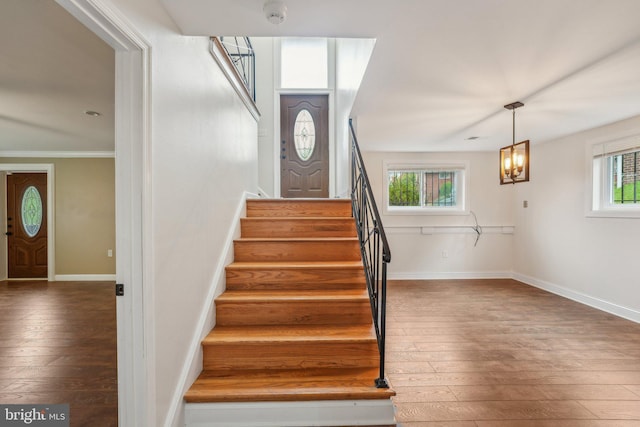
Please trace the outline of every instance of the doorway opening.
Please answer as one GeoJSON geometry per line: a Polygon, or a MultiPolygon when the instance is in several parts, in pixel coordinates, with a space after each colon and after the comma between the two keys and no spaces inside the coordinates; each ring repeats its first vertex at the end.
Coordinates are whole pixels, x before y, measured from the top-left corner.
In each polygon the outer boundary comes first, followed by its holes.
{"type": "MultiPolygon", "coordinates": [[[[36,278],[51,281],[55,281],[55,216],[53,210],[55,204],[54,191],[54,169],[53,164],[0,164],[0,174],[1,178],[0,185],[3,205],[1,210],[6,226],[5,230],[0,236],[0,277],[9,279],[36,278]],[[8,185],[13,176],[27,176],[41,176],[46,185],[38,190],[39,195],[43,202],[42,220],[38,232],[27,242],[27,247],[31,246],[31,249],[26,249],[21,245],[17,250],[27,257],[37,257],[41,266],[36,275],[31,275],[22,268],[18,268],[18,274],[11,274],[11,257],[9,245],[14,242],[19,244],[24,243],[11,239],[16,236],[6,234],[19,232],[18,238],[26,237],[22,225],[18,224],[17,212],[9,214],[9,190],[8,185]],[[45,237],[44,248],[42,239],[43,235],[45,237]],[[43,252],[47,259],[42,260],[43,252]],[[32,252],[25,255],[24,250],[32,252]],[[37,244],[37,248],[33,248],[33,244],[37,244]],[[45,265],[44,270],[41,264],[45,265]]],[[[16,196],[17,210],[22,208],[22,196],[28,185],[16,196]]],[[[18,264],[24,264],[24,259],[18,259],[18,264]]],[[[32,223],[31,234],[35,229],[32,223]]]]}

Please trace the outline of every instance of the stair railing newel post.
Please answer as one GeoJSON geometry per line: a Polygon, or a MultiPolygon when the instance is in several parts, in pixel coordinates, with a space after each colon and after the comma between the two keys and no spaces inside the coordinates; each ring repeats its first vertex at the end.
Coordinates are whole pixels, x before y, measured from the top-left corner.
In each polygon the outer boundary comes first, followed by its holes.
{"type": "Polygon", "coordinates": [[[389,388],[385,375],[386,298],[387,276],[387,265],[391,260],[390,250],[384,229],[363,161],[351,119],[349,125],[351,140],[351,194],[353,214],[357,229],[369,297],[380,357],[380,367],[379,376],[375,381],[376,388],[389,388]]]}

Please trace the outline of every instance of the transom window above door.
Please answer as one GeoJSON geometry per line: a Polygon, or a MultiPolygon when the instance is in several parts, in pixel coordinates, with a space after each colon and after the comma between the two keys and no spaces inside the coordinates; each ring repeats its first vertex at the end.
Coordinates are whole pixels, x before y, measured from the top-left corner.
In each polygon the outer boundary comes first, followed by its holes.
{"type": "Polygon", "coordinates": [[[281,88],[286,89],[327,89],[329,84],[328,71],[328,40],[325,38],[282,38],[280,47],[281,83],[281,88]]]}

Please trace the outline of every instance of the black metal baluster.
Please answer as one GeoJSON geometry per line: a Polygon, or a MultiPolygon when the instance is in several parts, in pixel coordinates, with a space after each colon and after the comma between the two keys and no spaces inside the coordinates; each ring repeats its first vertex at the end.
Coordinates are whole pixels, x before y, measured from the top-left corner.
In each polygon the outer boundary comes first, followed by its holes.
{"type": "MultiPolygon", "coordinates": [[[[357,142],[351,119],[349,123],[352,145],[351,195],[353,215],[356,223],[370,301],[374,326],[377,338],[380,357],[380,373],[374,384],[379,388],[389,388],[384,373],[385,357],[387,264],[391,261],[391,254],[384,230],[357,142]]],[[[415,204],[413,196],[409,199],[409,194],[414,194],[416,188],[420,183],[416,172],[394,174],[391,179],[406,179],[406,184],[399,183],[398,203],[402,205],[415,204]]]]}

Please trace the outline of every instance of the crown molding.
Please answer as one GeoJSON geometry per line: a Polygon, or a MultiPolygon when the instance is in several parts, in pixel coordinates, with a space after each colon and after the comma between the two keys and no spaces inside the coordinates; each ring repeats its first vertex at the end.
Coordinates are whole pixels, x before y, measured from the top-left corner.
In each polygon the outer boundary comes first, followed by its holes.
{"type": "Polygon", "coordinates": [[[9,158],[115,158],[115,151],[0,151],[0,157],[9,158]]]}

